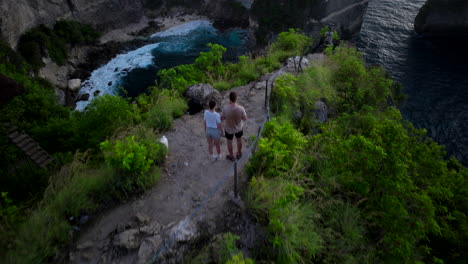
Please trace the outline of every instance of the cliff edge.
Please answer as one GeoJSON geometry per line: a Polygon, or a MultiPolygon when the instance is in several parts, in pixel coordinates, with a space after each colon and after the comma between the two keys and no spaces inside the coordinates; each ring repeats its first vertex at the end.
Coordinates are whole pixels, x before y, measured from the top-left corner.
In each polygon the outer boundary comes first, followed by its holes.
{"type": "Polygon", "coordinates": [[[416,18],[414,23],[415,31],[422,36],[431,37],[444,37],[448,36],[452,37],[463,36],[468,36],[468,1],[464,0],[428,0],[421,9],[416,18]]]}

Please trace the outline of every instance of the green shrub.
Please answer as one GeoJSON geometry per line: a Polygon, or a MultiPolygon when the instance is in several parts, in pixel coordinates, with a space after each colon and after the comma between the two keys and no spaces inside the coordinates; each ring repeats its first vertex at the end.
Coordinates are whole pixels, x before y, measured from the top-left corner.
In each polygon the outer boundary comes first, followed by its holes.
{"type": "Polygon", "coordinates": [[[307,142],[306,138],[289,123],[280,124],[275,120],[266,123],[264,128],[263,137],[259,140],[257,154],[252,158],[250,163],[248,166],[248,171],[252,174],[264,175],[267,177],[274,177],[284,175],[300,169],[301,163],[301,152],[307,142]]]}
{"type": "Polygon", "coordinates": [[[173,119],[182,116],[188,108],[187,103],[178,93],[170,90],[161,90],[153,89],[150,96],[143,95],[138,98],[138,102],[143,110],[147,112],[143,116],[144,123],[146,127],[153,128],[160,132],[166,131],[172,127],[173,119]]]}
{"type": "Polygon", "coordinates": [[[299,201],[304,194],[304,189],[290,181],[280,179],[267,179],[255,177],[251,181],[247,196],[247,200],[249,208],[254,214],[260,222],[267,225],[268,235],[270,241],[273,248],[272,252],[277,263],[311,263],[315,255],[322,247],[322,239],[315,229],[314,220],[317,214],[310,204],[304,204],[299,201]]]}
{"type": "Polygon", "coordinates": [[[70,120],[71,124],[74,128],[74,135],[73,142],[75,149],[80,149],[85,150],[89,148],[96,148],[100,143],[109,136],[112,135],[117,128],[130,127],[139,117],[139,111],[133,107],[124,99],[122,97],[109,95],[104,95],[98,97],[91,101],[87,108],[83,111],[74,111],[70,120]]]}
{"type": "Polygon", "coordinates": [[[393,102],[392,96],[399,97],[396,85],[381,68],[367,68],[360,56],[354,49],[340,46],[333,51],[328,49],[331,60],[310,68],[296,78],[276,85],[272,100],[278,120],[266,124],[263,137],[259,142],[258,151],[247,166],[253,177],[247,195],[249,208],[261,223],[267,227],[271,243],[266,259],[271,260],[273,254],[276,262],[284,263],[313,261],[317,263],[441,263],[463,263],[463,246],[468,228],[466,213],[468,207],[466,178],[468,171],[454,159],[444,160],[445,153],[442,148],[426,136],[426,131],[415,129],[409,122],[404,120],[398,110],[389,106],[393,102]],[[304,130],[304,122],[313,123],[314,116],[309,114],[313,102],[319,98],[325,98],[333,112],[329,117],[335,118],[323,124],[304,130]],[[300,228],[311,240],[295,244],[295,230],[305,222],[310,226],[300,228]],[[306,136],[298,132],[292,124],[291,108],[303,111],[302,121],[295,123],[306,136]],[[290,186],[300,187],[304,192],[293,199],[284,199],[291,193],[297,193],[290,186]],[[294,149],[302,139],[308,139],[298,149],[294,149]],[[299,245],[305,245],[314,250],[306,251],[299,245]],[[275,178],[263,179],[262,175],[275,178]]]}
{"type": "Polygon", "coordinates": [[[159,165],[163,163],[167,153],[167,148],[157,140],[155,135],[152,130],[148,130],[143,127],[136,130],[130,131],[130,135],[126,136],[122,139],[117,139],[112,142],[107,140],[101,143],[101,148],[104,154],[104,158],[108,164],[117,170],[111,192],[117,195],[129,196],[128,194],[143,190],[148,187],[153,185],[159,177],[159,171],[152,165],[159,165]]]}
{"type": "Polygon", "coordinates": [[[271,47],[271,52],[280,51],[284,51],[290,53],[292,57],[292,55],[302,55],[307,53],[308,49],[312,44],[312,40],[308,37],[303,34],[298,33],[298,30],[293,29],[289,29],[289,31],[278,34],[278,37],[271,47]]]}
{"type": "MultiPolygon", "coordinates": [[[[142,144],[137,141],[134,136],[129,136],[122,141],[118,140],[113,144],[108,141],[101,142],[101,148],[104,153],[105,159],[111,166],[126,173],[133,175],[140,175],[146,173],[155,162],[156,161],[152,158],[156,156],[159,157],[167,152],[164,145],[156,143],[142,144]]],[[[161,160],[157,160],[157,162],[161,162],[161,160]]]]}
{"type": "Polygon", "coordinates": [[[355,49],[342,46],[339,46],[332,51],[328,52],[332,61],[336,63],[336,69],[334,73],[332,85],[336,88],[338,98],[339,112],[350,112],[357,111],[365,105],[383,109],[387,104],[387,100],[391,95],[393,82],[385,73],[381,68],[375,68],[367,69],[362,58],[362,54],[355,49]]]}
{"type": "Polygon", "coordinates": [[[227,261],[226,264],[254,264],[254,261],[250,259],[249,258],[245,259],[242,252],[240,252],[232,256],[232,258],[227,261]]]}
{"type": "Polygon", "coordinates": [[[290,118],[294,112],[299,110],[299,94],[296,89],[297,85],[296,84],[297,78],[290,74],[284,74],[275,80],[275,85],[271,92],[271,110],[275,113],[290,114],[290,118]]]}

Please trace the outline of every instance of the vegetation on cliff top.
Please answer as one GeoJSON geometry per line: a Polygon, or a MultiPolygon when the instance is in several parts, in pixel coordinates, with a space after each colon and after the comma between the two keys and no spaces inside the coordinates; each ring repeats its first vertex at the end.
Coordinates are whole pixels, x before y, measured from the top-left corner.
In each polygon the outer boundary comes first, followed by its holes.
{"type": "Polygon", "coordinates": [[[211,44],[211,51],[201,53],[195,64],[179,66],[166,71],[181,71],[174,74],[159,73],[164,76],[158,87],[149,87],[150,92],[133,99],[126,99],[116,96],[105,95],[93,100],[83,112],[72,111],[56,103],[52,87],[45,80],[28,77],[29,67],[25,62],[25,68],[15,68],[7,62],[0,67],[1,71],[26,87],[26,94],[17,97],[0,109],[2,123],[10,123],[27,132],[64,166],[48,177],[46,172],[34,167],[28,169],[20,153],[6,138],[6,127],[2,127],[0,138],[6,149],[2,163],[1,192],[5,193],[1,204],[2,248],[8,248],[7,261],[16,263],[49,262],[72,239],[72,225],[77,225],[71,219],[78,219],[80,215],[92,213],[111,200],[120,200],[153,184],[158,178],[157,167],[165,157],[165,149],[158,142],[156,135],[169,129],[174,118],[184,114],[188,106],[181,95],[185,87],[194,81],[223,82],[229,85],[241,85],[251,81],[270,70],[279,67],[281,61],[292,55],[309,43],[309,39],[293,30],[281,35],[278,44],[272,47],[268,56],[255,59],[242,58],[240,65],[221,63],[225,47],[211,44]],[[30,179],[42,179],[37,185],[30,185],[30,179]],[[233,84],[227,83],[238,78],[241,80],[233,84]],[[248,66],[251,72],[246,72],[243,66],[248,66]],[[35,176],[38,172],[42,173],[40,178],[35,176]]]}
{"type": "Polygon", "coordinates": [[[91,26],[82,24],[75,21],[61,20],[56,23],[52,29],[44,25],[31,29],[22,35],[18,43],[18,51],[36,71],[44,65],[42,58],[49,57],[59,65],[63,65],[66,61],[68,56],[68,52],[71,47],[79,45],[92,44],[98,39],[99,35],[91,26]]]}
{"type": "Polygon", "coordinates": [[[467,234],[468,189],[467,182],[468,171],[453,158],[445,161],[443,148],[425,135],[425,131],[416,129],[407,121],[403,120],[399,110],[389,104],[398,87],[380,68],[369,68],[365,66],[360,54],[352,48],[340,46],[334,50],[328,49],[329,60],[322,65],[314,65],[299,76],[286,75],[278,79],[272,91],[272,108],[277,116],[265,126],[263,137],[259,142],[258,151],[251,161],[249,171],[253,176],[247,196],[249,206],[259,222],[267,227],[269,245],[258,252],[257,259],[288,263],[463,263],[467,234]],[[313,106],[317,100],[327,101],[330,120],[322,125],[315,117],[313,106]]]}
{"type": "MultiPolygon", "coordinates": [[[[329,58],[324,64],[311,67],[299,76],[285,75],[276,81],[271,100],[276,118],[267,124],[256,154],[248,170],[253,176],[247,196],[249,206],[259,222],[266,227],[269,243],[256,252],[256,259],[286,263],[377,263],[413,263],[432,262],[463,263],[467,229],[467,170],[454,159],[445,160],[442,148],[425,136],[425,131],[413,128],[390,103],[395,100],[399,87],[379,68],[367,68],[358,52],[351,48],[342,46],[327,51],[329,58]],[[330,121],[322,125],[315,119],[314,104],[318,100],[326,101],[330,109],[330,121]]],[[[52,88],[43,80],[27,76],[28,66],[23,62],[13,65],[9,62],[0,64],[0,71],[25,86],[27,92],[1,108],[0,121],[12,123],[29,133],[64,165],[60,170],[49,176],[37,169],[19,174],[14,169],[25,165],[2,131],[0,142],[6,146],[2,163],[0,221],[1,248],[8,248],[6,260],[12,263],[52,262],[72,239],[74,222],[80,215],[92,213],[109,201],[122,199],[153,185],[158,178],[158,166],[164,158],[166,150],[158,141],[157,134],[170,128],[172,120],[185,112],[187,105],[181,94],[186,86],[195,82],[209,82],[219,89],[245,84],[280,66],[285,58],[302,53],[312,41],[294,30],[280,34],[265,57],[241,58],[238,64],[222,63],[223,47],[213,44],[210,51],[202,54],[193,64],[180,66],[160,72],[161,82],[147,95],[142,95],[132,101],[115,96],[103,96],[93,101],[84,112],[73,112],[56,104],[52,88]],[[24,189],[30,179],[41,179],[31,195],[24,189]],[[34,209],[24,210],[24,206],[32,204],[34,209]],[[34,197],[35,203],[24,203],[34,197]],[[32,173],[43,173],[39,178],[32,173]]],[[[222,258],[229,263],[251,263],[240,254],[234,254],[229,260],[222,258]]],[[[235,253],[232,236],[226,240],[225,248],[235,253]]],[[[23,60],[10,54],[8,58],[23,60]]]]}

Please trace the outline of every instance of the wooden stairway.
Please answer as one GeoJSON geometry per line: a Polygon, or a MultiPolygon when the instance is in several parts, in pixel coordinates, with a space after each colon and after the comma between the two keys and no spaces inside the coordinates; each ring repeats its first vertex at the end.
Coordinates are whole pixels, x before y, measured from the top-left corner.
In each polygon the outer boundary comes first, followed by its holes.
{"type": "Polygon", "coordinates": [[[38,143],[33,140],[30,136],[23,132],[21,132],[15,127],[10,127],[8,131],[8,136],[13,143],[31,160],[40,167],[46,169],[51,165],[56,164],[56,162],[46,151],[42,149],[38,143]]]}

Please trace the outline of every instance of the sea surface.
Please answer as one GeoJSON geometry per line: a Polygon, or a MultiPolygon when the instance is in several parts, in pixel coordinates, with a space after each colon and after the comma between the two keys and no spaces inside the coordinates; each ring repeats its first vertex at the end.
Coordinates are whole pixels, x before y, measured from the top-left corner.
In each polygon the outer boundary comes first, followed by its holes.
{"type": "Polygon", "coordinates": [[[118,55],[106,64],[93,71],[89,79],[84,81],[79,93],[82,94],[88,93],[90,97],[88,101],[79,101],[76,106],[76,110],[83,110],[95,96],[95,92],[100,95],[106,94],[123,95],[133,97],[147,91],[148,86],[154,86],[157,72],[162,69],[170,68],[178,65],[192,63],[198,56],[200,52],[209,50],[208,43],[215,43],[220,44],[227,48],[225,58],[229,61],[234,61],[241,55],[248,53],[248,36],[247,31],[240,29],[232,29],[221,32],[219,32],[212,26],[211,22],[204,20],[197,20],[182,24],[161,32],[156,33],[150,37],[153,43],[146,45],[135,50],[129,51],[118,55]],[[126,92],[121,92],[123,88],[126,92]]]}
{"type": "Polygon", "coordinates": [[[370,0],[367,13],[364,19],[362,30],[355,40],[358,48],[363,53],[367,64],[381,64],[397,81],[401,82],[408,97],[405,103],[401,108],[404,118],[410,120],[416,127],[426,129],[429,136],[446,147],[448,154],[457,157],[464,165],[468,167],[468,39],[430,39],[420,38],[414,31],[414,19],[425,0],[370,0]]]}

